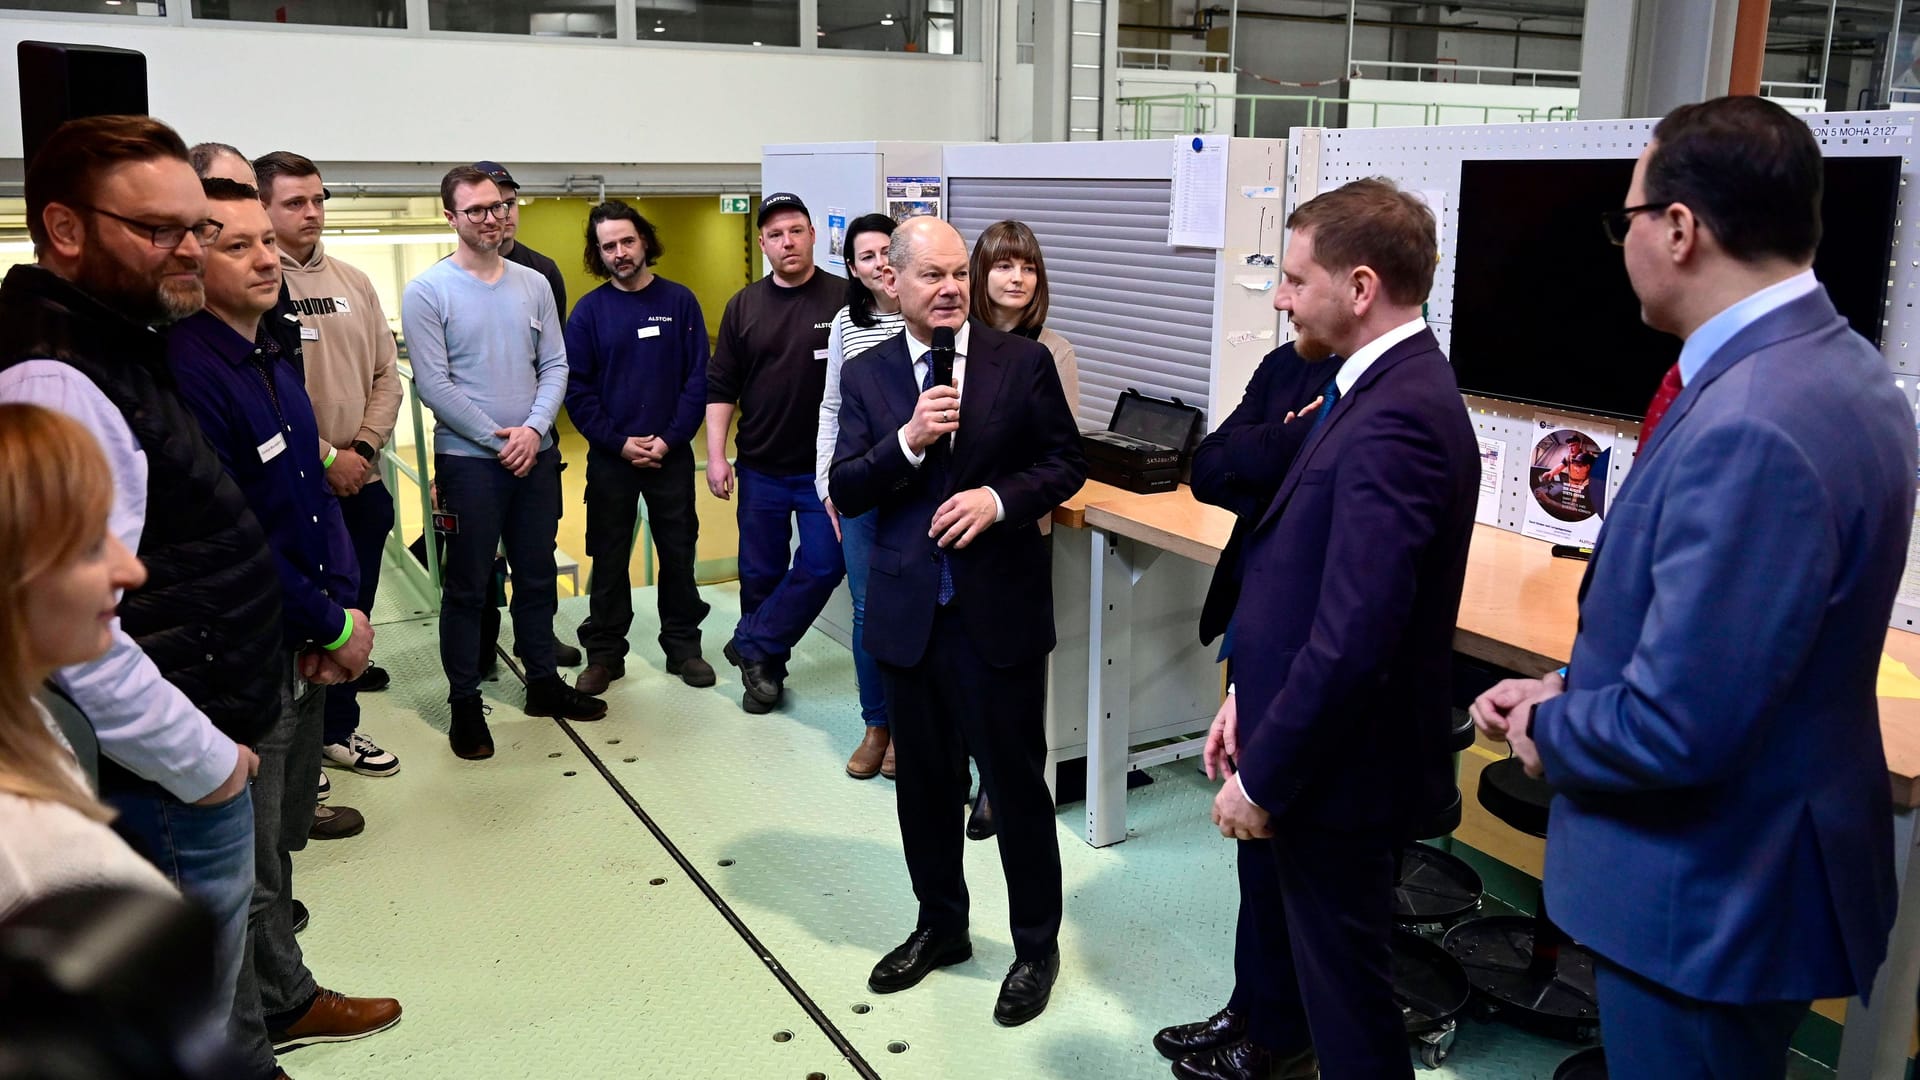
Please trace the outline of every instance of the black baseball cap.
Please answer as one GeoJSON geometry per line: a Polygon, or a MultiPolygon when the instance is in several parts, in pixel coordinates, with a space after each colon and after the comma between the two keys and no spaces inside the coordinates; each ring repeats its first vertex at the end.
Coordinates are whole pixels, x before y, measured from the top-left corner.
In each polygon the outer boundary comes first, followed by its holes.
{"type": "Polygon", "coordinates": [[[1596,460],[1596,456],[1585,448],[1577,445],[1567,456],[1567,462],[1575,464],[1593,464],[1596,460]]]}
{"type": "Polygon", "coordinates": [[[497,162],[483,160],[473,163],[474,169],[487,175],[499,185],[512,187],[517,191],[519,186],[508,171],[497,162]]]}
{"type": "Polygon", "coordinates": [[[810,222],[811,215],[804,203],[797,195],[786,192],[777,192],[764,197],[757,214],[756,227],[763,226],[766,220],[775,213],[787,211],[797,211],[808,217],[810,222]]]}

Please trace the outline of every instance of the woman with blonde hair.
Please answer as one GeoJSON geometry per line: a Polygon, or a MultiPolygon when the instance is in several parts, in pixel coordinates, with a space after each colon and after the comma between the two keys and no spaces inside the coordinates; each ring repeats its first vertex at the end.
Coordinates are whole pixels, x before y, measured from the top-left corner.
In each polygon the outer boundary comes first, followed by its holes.
{"type": "Polygon", "coordinates": [[[143,565],[107,527],[114,485],[104,454],[88,430],[64,415],[33,405],[0,404],[0,915],[45,894],[91,885],[123,885],[172,892],[169,882],[105,825],[112,815],[92,794],[68,746],[35,694],[57,669],[97,658],[107,650],[120,592],[146,580],[143,565]]]}

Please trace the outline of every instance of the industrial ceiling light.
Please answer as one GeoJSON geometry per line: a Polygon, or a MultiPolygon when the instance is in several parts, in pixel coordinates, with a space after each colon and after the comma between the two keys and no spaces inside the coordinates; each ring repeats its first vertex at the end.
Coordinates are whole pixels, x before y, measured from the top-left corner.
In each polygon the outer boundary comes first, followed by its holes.
{"type": "Polygon", "coordinates": [[[665,33],[667,28],[666,29],[660,20],[656,20],[656,24],[652,31],[656,33],[665,33]]]}
{"type": "Polygon", "coordinates": [[[879,25],[884,26],[890,26],[894,25],[893,15],[890,12],[883,15],[879,25]]]}

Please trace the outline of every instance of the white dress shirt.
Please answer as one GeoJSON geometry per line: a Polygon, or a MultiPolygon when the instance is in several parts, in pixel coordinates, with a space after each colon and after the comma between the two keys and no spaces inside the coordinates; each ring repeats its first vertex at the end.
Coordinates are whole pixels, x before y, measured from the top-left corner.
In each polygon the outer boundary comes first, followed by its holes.
{"type": "MultiPolygon", "coordinates": [[[[908,327],[904,335],[912,364],[912,374],[916,389],[925,384],[930,363],[928,356],[932,346],[919,341],[908,327]]],[[[963,387],[970,337],[970,323],[963,323],[956,333],[954,350],[955,354],[953,374],[956,391],[963,387]]],[[[917,468],[924,464],[926,453],[914,451],[907,437],[905,424],[897,432],[898,442],[908,461],[917,468]]],[[[995,522],[1004,521],[1006,514],[1004,504],[997,492],[990,487],[986,487],[996,506],[995,522]]],[[[951,437],[957,440],[957,430],[951,437]]]]}

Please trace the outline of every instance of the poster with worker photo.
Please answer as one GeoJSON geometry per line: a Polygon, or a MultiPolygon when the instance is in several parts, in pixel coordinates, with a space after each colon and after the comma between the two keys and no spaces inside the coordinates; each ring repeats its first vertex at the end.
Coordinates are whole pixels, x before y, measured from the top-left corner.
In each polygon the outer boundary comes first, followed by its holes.
{"type": "Polygon", "coordinates": [[[1538,413],[1533,423],[1535,442],[1529,469],[1524,535],[1563,544],[1591,546],[1596,539],[1604,517],[1608,470],[1612,447],[1612,434],[1606,428],[1564,416],[1538,413]]]}
{"type": "Polygon", "coordinates": [[[889,176],[885,178],[886,194],[886,212],[898,223],[915,216],[940,216],[941,179],[936,176],[889,176]]]}

